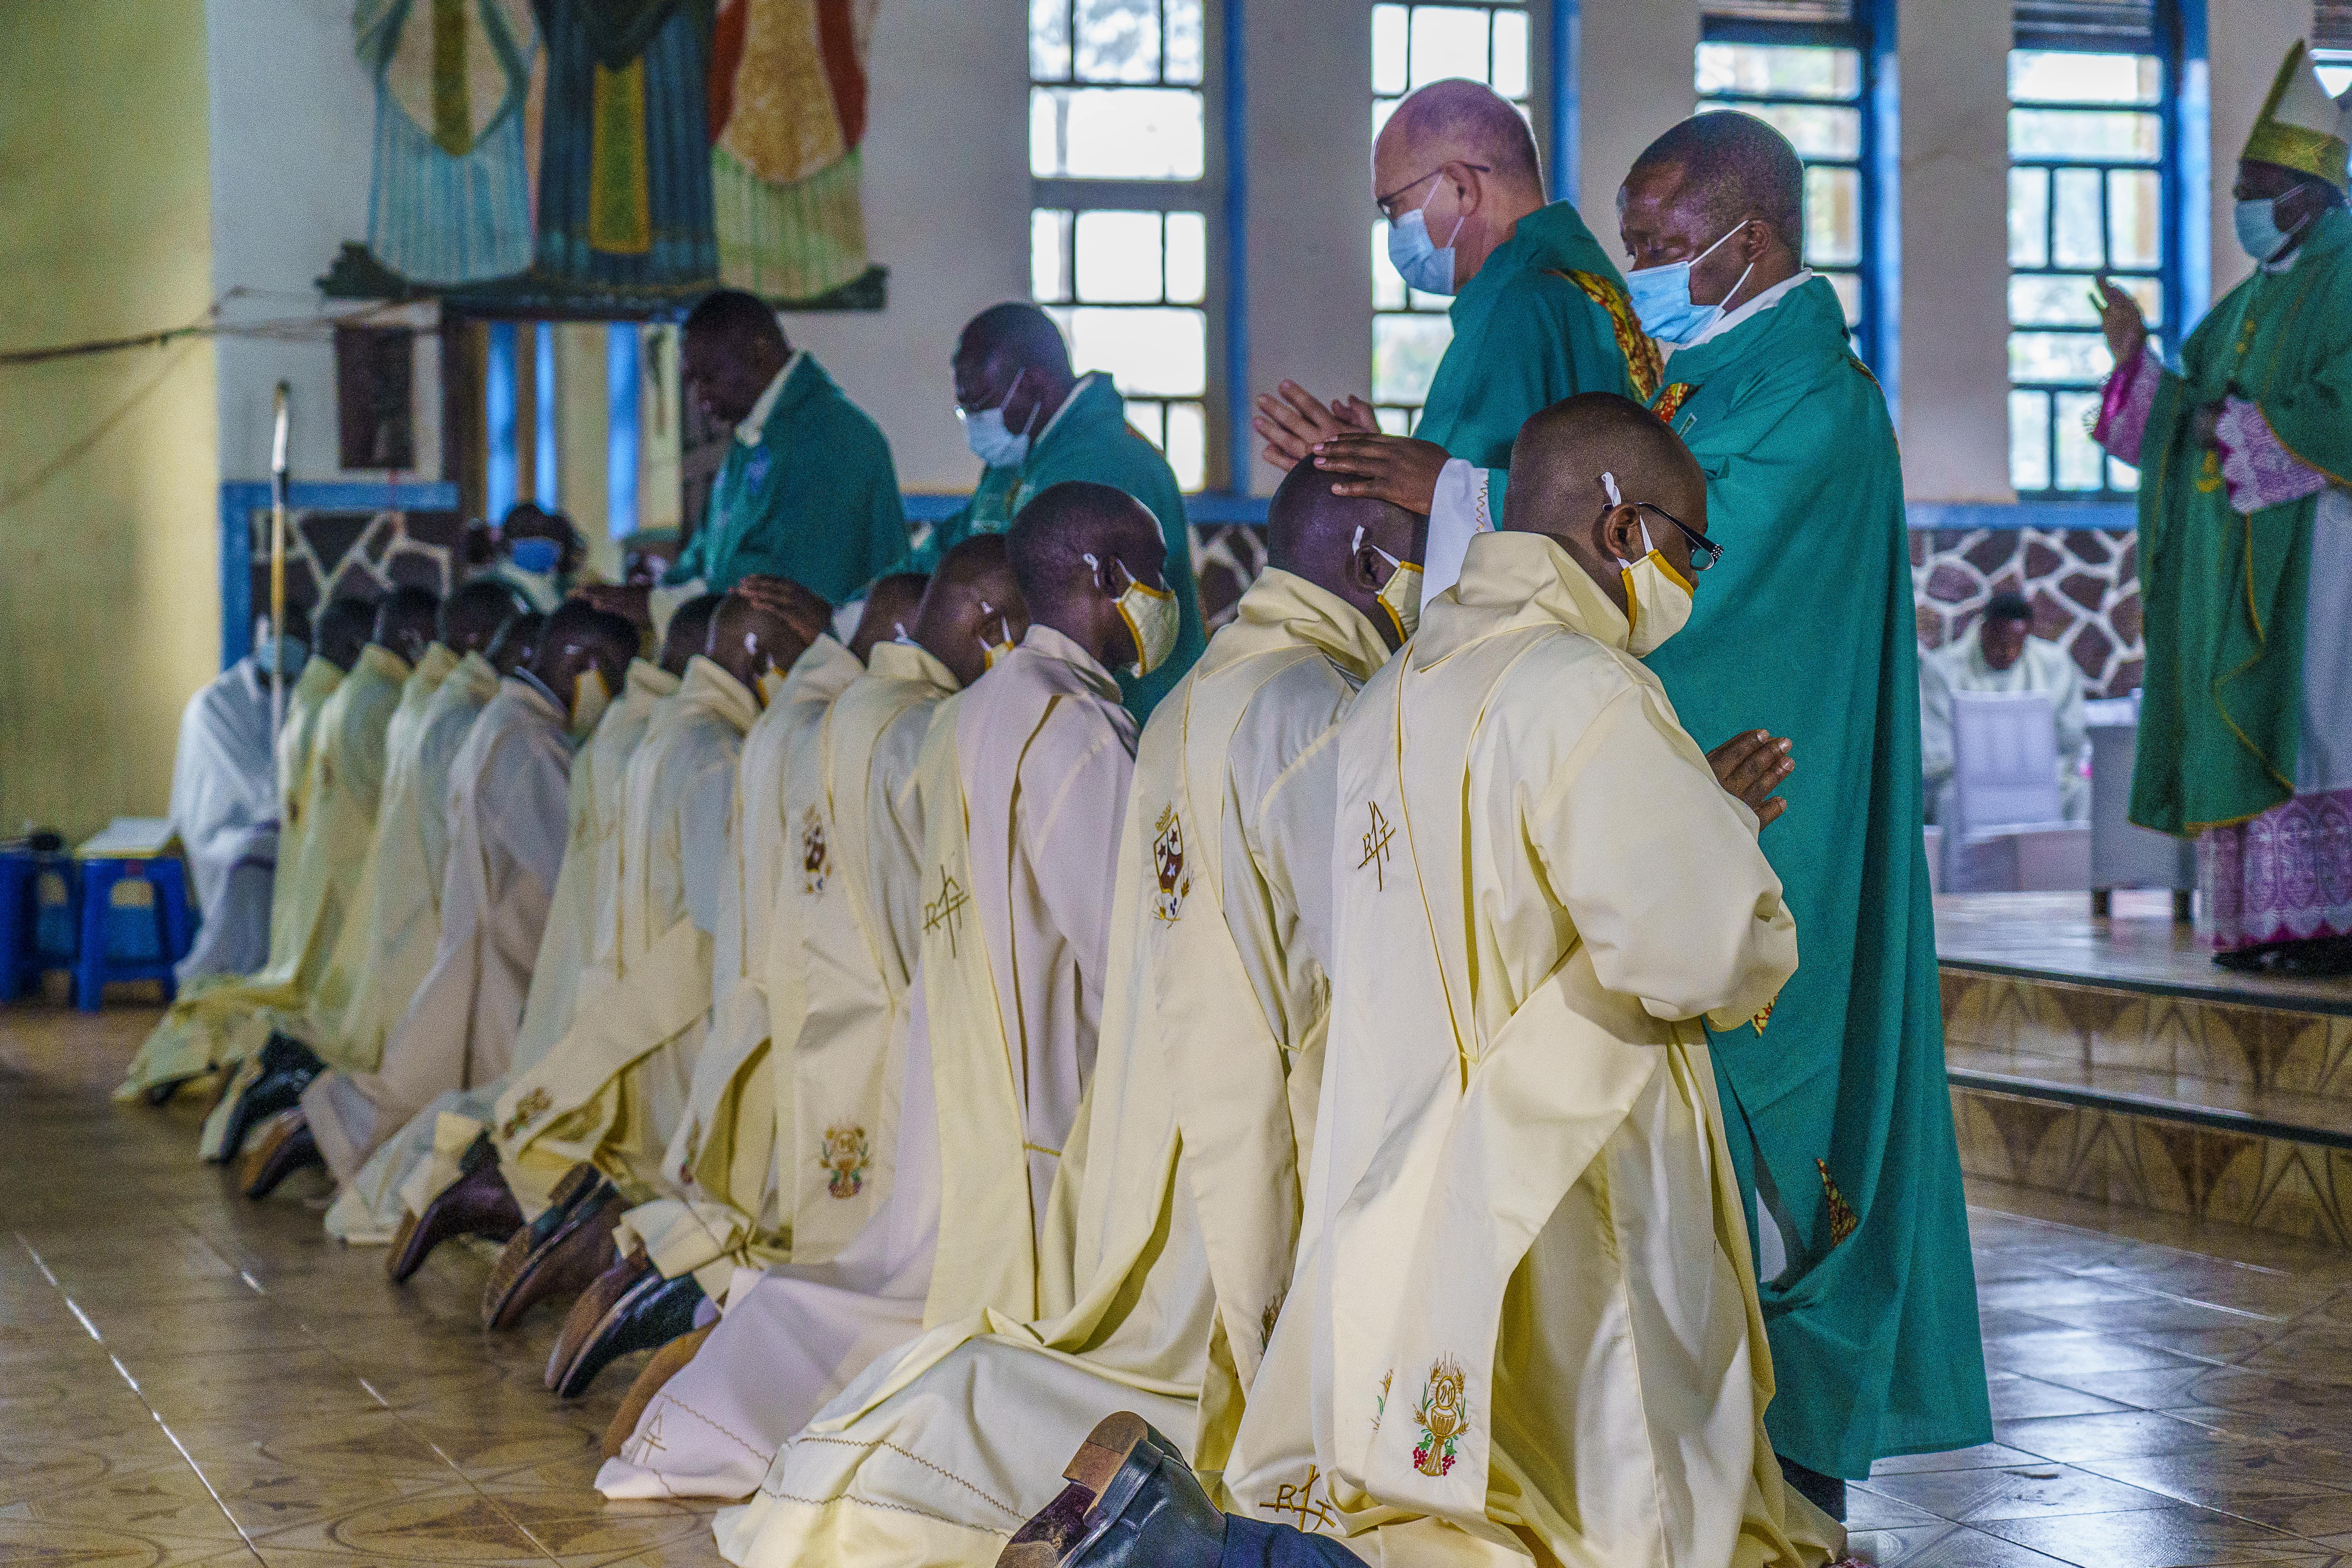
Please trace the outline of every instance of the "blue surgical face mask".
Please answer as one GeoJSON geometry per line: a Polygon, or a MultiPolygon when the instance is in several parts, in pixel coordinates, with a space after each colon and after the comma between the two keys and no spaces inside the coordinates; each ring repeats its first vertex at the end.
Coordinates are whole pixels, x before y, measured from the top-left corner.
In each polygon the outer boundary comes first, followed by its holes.
{"type": "Polygon", "coordinates": [[[545,574],[556,571],[561,556],[561,548],[557,542],[541,537],[527,537],[510,541],[508,549],[509,557],[519,570],[536,574],[545,574]]]}
{"type": "MultiPolygon", "coordinates": [[[[989,468],[1016,467],[1025,460],[1032,442],[1029,427],[1016,434],[1006,427],[1003,410],[1026,373],[1019,372],[996,407],[974,411],[958,410],[969,448],[989,468]]],[[[1029,425],[1034,426],[1037,410],[1032,408],[1029,425]]]]}
{"type": "Polygon", "coordinates": [[[1435,247],[1427,230],[1425,209],[1444,183],[1440,178],[1421,207],[1392,221],[1388,237],[1388,255],[1398,274],[1413,289],[1433,295],[1450,296],[1454,293],[1455,241],[1467,215],[1459,216],[1445,247],[1435,247]]]}
{"type": "MultiPolygon", "coordinates": [[[[1693,267],[1744,226],[1745,218],[1692,259],[1626,273],[1628,297],[1643,331],[1655,340],[1682,346],[1695,341],[1724,314],[1724,303],[1700,306],[1690,298],[1690,277],[1693,267]]],[[[1736,295],[1752,269],[1752,264],[1724,296],[1725,301],[1736,295]]]]}
{"type": "Polygon", "coordinates": [[[2257,262],[2267,262],[2276,258],[2287,246],[2294,235],[2280,228],[2276,221],[2273,198],[2258,198],[2235,202],[2233,218],[2236,237],[2242,247],[2257,262]]]}
{"type": "Polygon", "coordinates": [[[263,640],[254,650],[256,667],[263,675],[282,668],[289,679],[298,675],[308,657],[308,646],[289,635],[263,640]]]}

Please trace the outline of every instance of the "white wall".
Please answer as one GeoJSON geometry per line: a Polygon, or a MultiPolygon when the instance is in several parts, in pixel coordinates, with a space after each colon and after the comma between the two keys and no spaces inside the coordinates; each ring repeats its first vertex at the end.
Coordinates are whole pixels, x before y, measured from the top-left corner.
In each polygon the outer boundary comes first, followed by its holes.
{"type": "Polygon", "coordinates": [[[1908,499],[1952,502],[2008,502],[2015,498],[2009,483],[2007,414],[2006,60],[2011,36],[2010,7],[1985,0],[1901,0],[1898,16],[1902,254],[1900,342],[1903,462],[1908,499]]]}
{"type": "Polygon", "coordinates": [[[1696,0],[1582,0],[1580,6],[1581,55],[1578,79],[1580,154],[1578,208],[1609,253],[1622,267],[1624,255],[1617,241],[1616,195],[1633,162],[1657,136],[1696,111],[1695,53],[1700,33],[1696,0]]]}
{"type": "Polygon", "coordinates": [[[870,256],[889,269],[887,311],[796,314],[784,321],[793,342],[808,347],[851,395],[880,423],[890,439],[902,489],[919,491],[966,491],[979,475],[955,419],[949,363],[957,331],[972,315],[994,302],[1029,298],[1026,6],[1020,0],[882,0],[870,59],[869,129],[864,145],[864,196],[870,256]]]}
{"type": "Polygon", "coordinates": [[[2237,159],[2287,48],[2306,32],[2312,18],[2311,7],[2295,0],[2209,0],[2208,28],[2211,107],[2211,243],[2212,298],[2217,302],[2227,290],[2251,274],[2253,265],[2234,238],[2231,189],[2237,159]]]}
{"type": "MultiPolygon", "coordinates": [[[[326,321],[358,307],[322,301],[315,286],[345,240],[365,240],[373,127],[373,90],[353,54],[350,5],[313,0],[206,0],[214,292],[225,322],[309,321],[315,334],[299,342],[230,337],[218,341],[217,372],[220,464],[224,481],[261,479],[268,477],[272,390],[280,378],[292,384],[293,440],[289,464],[295,481],[383,479],[381,472],[343,472],[338,464],[333,357],[326,321]]],[[[419,472],[436,480],[440,473],[437,353],[429,334],[420,340],[415,403],[419,472]]],[[[404,313],[429,326],[435,315],[428,310],[404,313]]]]}

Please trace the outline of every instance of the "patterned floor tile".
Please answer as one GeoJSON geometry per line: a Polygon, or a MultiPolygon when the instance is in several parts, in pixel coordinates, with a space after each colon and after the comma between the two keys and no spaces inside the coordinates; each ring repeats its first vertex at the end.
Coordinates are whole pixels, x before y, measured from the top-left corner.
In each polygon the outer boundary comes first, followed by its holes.
{"type": "Polygon", "coordinates": [[[1974,1524],[2000,1519],[2116,1512],[2176,1506],[2178,1500],[2074,1467],[2050,1463],[2036,1466],[1961,1471],[1931,1472],[1900,1476],[1873,1476],[1869,1489],[1914,1505],[1940,1518],[1974,1524]]]}
{"type": "Polygon", "coordinates": [[[2352,1468],[2337,1459],[2265,1446],[2158,1455],[2123,1456],[2082,1460],[2080,1468],[2198,1505],[2228,1512],[2242,1512],[2244,1504],[2280,1498],[2342,1495],[2352,1489],[2352,1468]]]}
{"type": "Polygon", "coordinates": [[[2131,1454],[2169,1453],[2207,1447],[2219,1440],[2212,1431],[2162,1412],[2135,1411],[2111,1414],[1995,1422],[1996,1436],[2000,1442],[2045,1458],[2066,1462],[2131,1454]]]}
{"type": "Polygon", "coordinates": [[[2307,1542],[2261,1524],[2183,1505],[2167,1508],[2103,1514],[2021,1518],[1985,1521],[1980,1528],[2007,1541],[2087,1568],[2201,1568],[2208,1564],[2242,1564],[2324,1552],[2305,1552],[2307,1542]]]}

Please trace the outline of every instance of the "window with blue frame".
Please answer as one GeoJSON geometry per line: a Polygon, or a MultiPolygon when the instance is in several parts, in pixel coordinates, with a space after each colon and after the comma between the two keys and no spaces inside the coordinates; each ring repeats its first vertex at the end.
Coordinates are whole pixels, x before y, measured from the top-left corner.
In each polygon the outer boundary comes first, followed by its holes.
{"type": "MultiPolygon", "coordinates": [[[[1383,2],[1371,6],[1372,129],[1375,138],[1404,95],[1433,80],[1458,77],[1482,82],[1528,113],[1531,64],[1530,18],[1522,0],[1480,0],[1476,3],[1433,5],[1383,2]]],[[[1386,219],[1374,218],[1370,238],[1373,291],[1371,400],[1383,430],[1408,435],[1417,419],[1432,377],[1451,340],[1450,298],[1410,289],[1388,260],[1386,219]]]]}
{"type": "Polygon", "coordinates": [[[1855,353],[1874,368],[1884,368],[1877,281],[1875,126],[1871,108],[1874,48],[1869,27],[1850,0],[1711,0],[1704,11],[1695,76],[1700,110],[1736,110],[1767,120],[1790,140],[1804,164],[1804,262],[1835,287],[1843,306],[1855,353]]]}
{"type": "Polygon", "coordinates": [[[2094,277],[2104,270],[2135,296],[2147,314],[2157,352],[2179,340],[2187,301],[2176,237],[2184,200],[2177,121],[2180,53],[2179,16],[2170,0],[2028,0],[2016,7],[2015,43],[2009,58],[2010,461],[2012,485],[2022,499],[2118,500],[2137,489],[2137,470],[2105,457],[2089,437],[2111,362],[2092,297],[2094,277]]]}
{"type": "Polygon", "coordinates": [[[1165,452],[1182,489],[1196,492],[1230,472],[1222,433],[1221,272],[1208,264],[1218,245],[1217,193],[1223,180],[1222,146],[1210,132],[1218,108],[1205,0],[1029,0],[1033,297],[1062,327],[1078,371],[1107,371],[1126,398],[1129,421],[1165,452]]]}

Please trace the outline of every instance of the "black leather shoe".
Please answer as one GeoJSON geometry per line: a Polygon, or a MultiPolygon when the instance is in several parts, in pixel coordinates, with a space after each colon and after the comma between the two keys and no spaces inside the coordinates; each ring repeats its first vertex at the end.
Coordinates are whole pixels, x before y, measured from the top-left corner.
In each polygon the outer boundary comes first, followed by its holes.
{"type": "Polygon", "coordinates": [[[462,1176],[433,1199],[422,1215],[406,1215],[386,1260],[386,1273],[394,1284],[404,1283],[415,1273],[432,1249],[444,1240],[458,1236],[477,1236],[505,1242],[524,1226],[520,1209],[501,1174],[491,1141],[484,1133],[469,1146],[461,1162],[462,1176]]]}
{"type": "Polygon", "coordinates": [[[614,1184],[592,1165],[582,1163],[561,1182],[546,1212],[509,1239],[486,1284],[482,1306],[483,1328],[495,1331],[510,1329],[538,1300],[579,1294],[618,1259],[610,1231],[626,1207],[614,1184]]]}
{"type": "MultiPolygon", "coordinates": [[[[619,1357],[641,1350],[656,1349],[690,1331],[704,1294],[691,1273],[669,1279],[648,1268],[614,1301],[604,1310],[565,1363],[551,1358],[548,1386],[559,1398],[571,1399],[581,1396],[603,1370],[619,1357]]],[[[593,1289],[581,1301],[590,1303],[597,1294],[593,1289]]],[[[560,1341],[556,1355],[562,1357],[567,1347],[560,1341]]]]}
{"type": "Polygon", "coordinates": [[[266,1198],[290,1173],[310,1166],[320,1166],[326,1163],[299,1105],[277,1114],[255,1129],[252,1147],[243,1156],[239,1170],[244,1194],[252,1201],[266,1198]]]}
{"type": "Polygon", "coordinates": [[[1212,1502],[1174,1444],[1133,1413],[1120,1412],[1099,1423],[1064,1470],[1070,1486],[1013,1536],[998,1560],[999,1568],[1220,1568],[1224,1550],[1226,1518],[1212,1502]]]}
{"type": "Polygon", "coordinates": [[[229,1110],[216,1163],[225,1163],[237,1156],[248,1133],[259,1122],[299,1103],[301,1093],[325,1068],[325,1063],[310,1048],[289,1036],[273,1031],[257,1058],[258,1074],[229,1110]]]}

